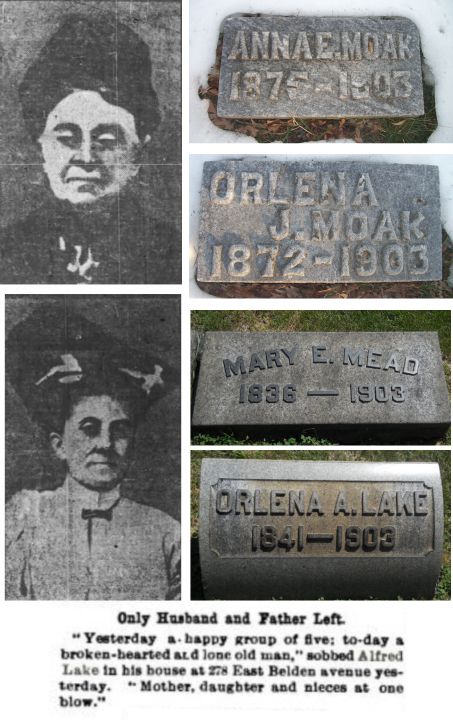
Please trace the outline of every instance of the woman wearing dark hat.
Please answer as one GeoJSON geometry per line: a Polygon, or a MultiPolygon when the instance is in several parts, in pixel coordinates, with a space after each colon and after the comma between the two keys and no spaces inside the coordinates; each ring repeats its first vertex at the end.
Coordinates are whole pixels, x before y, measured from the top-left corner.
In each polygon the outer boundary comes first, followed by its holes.
{"type": "Polygon", "coordinates": [[[73,314],[62,323],[49,323],[49,309],[40,308],[9,332],[7,344],[8,376],[14,389],[25,405],[31,418],[47,431],[52,450],[65,467],[65,481],[54,490],[21,490],[6,505],[6,598],[18,600],[121,600],[178,599],[180,592],[179,523],[164,512],[124,497],[121,491],[131,461],[136,427],[144,418],[149,405],[177,384],[176,372],[159,359],[142,355],[118,342],[84,317],[73,314]]]}
{"type": "Polygon", "coordinates": [[[151,66],[148,46],[129,28],[104,15],[96,19],[71,14],[42,49],[36,61],[27,71],[19,87],[24,119],[32,139],[39,145],[51,198],[23,221],[4,231],[0,246],[0,281],[28,283],[142,283],[167,282],[169,265],[160,249],[171,228],[155,222],[144,214],[133,190],[140,168],[140,159],[158,121],[157,99],[151,84],[151,66]]]}

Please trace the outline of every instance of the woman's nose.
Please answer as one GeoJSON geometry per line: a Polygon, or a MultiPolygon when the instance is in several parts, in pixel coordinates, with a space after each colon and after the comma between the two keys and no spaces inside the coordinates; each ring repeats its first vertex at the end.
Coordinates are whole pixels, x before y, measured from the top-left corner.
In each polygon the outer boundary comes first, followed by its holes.
{"type": "Polygon", "coordinates": [[[86,164],[93,164],[96,160],[92,143],[90,137],[84,137],[81,142],[80,145],[75,152],[74,158],[79,162],[86,164]]]}
{"type": "Polygon", "coordinates": [[[97,446],[101,448],[107,448],[111,447],[112,439],[110,431],[108,426],[102,426],[97,439],[97,446]]]}

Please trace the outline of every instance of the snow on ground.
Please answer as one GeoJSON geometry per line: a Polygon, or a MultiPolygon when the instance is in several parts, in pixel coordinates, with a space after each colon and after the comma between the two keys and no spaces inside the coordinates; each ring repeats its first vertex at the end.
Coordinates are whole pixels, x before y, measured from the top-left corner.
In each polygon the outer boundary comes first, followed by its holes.
{"type": "MultiPolygon", "coordinates": [[[[373,146],[366,158],[368,162],[384,162],[414,164],[430,164],[439,166],[442,224],[453,241],[453,157],[449,155],[403,154],[380,154],[379,147],[373,146]]],[[[203,161],[226,158],[241,157],[241,152],[234,155],[192,155],[190,159],[189,181],[190,193],[190,261],[191,265],[190,276],[190,297],[195,298],[208,298],[214,303],[220,299],[213,296],[201,290],[195,282],[195,263],[197,250],[199,206],[203,161]]],[[[323,154],[315,153],[312,143],[313,153],[304,153],[305,157],[316,160],[327,160],[331,161],[352,160],[357,159],[358,153],[348,154],[339,154],[340,149],[337,143],[333,152],[323,143],[323,154]]],[[[268,155],[252,153],[257,159],[267,157],[278,160],[289,161],[296,159],[296,155],[286,155],[276,154],[268,155]]],[[[301,159],[301,154],[297,153],[297,159],[301,159]]],[[[359,146],[355,146],[353,150],[359,150],[359,146]]]]}
{"type": "Polygon", "coordinates": [[[247,13],[300,14],[323,16],[364,16],[368,15],[387,16],[397,15],[407,17],[415,22],[420,32],[422,49],[426,67],[425,77],[428,82],[434,81],[438,127],[427,142],[453,142],[453,0],[343,0],[263,0],[190,0],[190,104],[190,142],[255,143],[255,139],[218,128],[209,120],[207,113],[208,101],[198,99],[198,87],[206,85],[208,73],[214,62],[218,36],[222,21],[228,15],[234,13],[247,13]]]}

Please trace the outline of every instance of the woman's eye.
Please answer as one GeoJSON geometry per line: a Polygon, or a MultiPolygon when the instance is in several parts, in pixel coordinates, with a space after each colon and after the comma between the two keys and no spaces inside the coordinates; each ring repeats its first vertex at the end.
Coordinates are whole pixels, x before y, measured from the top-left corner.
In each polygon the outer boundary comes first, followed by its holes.
{"type": "Polygon", "coordinates": [[[115,142],[117,140],[116,136],[112,133],[101,133],[103,134],[99,135],[97,139],[100,141],[111,141],[115,142]]]}
{"type": "Polygon", "coordinates": [[[61,132],[56,135],[56,137],[57,141],[64,145],[68,145],[69,146],[73,145],[75,141],[75,136],[73,135],[75,134],[70,131],[64,131],[66,132],[61,132]]]}
{"type": "Polygon", "coordinates": [[[81,426],[81,428],[82,432],[89,437],[94,437],[98,434],[98,430],[97,426],[93,423],[86,423],[81,426]]]}
{"type": "Polygon", "coordinates": [[[121,423],[115,424],[112,428],[112,436],[114,440],[128,439],[132,436],[132,431],[131,426],[129,422],[121,423]]]}

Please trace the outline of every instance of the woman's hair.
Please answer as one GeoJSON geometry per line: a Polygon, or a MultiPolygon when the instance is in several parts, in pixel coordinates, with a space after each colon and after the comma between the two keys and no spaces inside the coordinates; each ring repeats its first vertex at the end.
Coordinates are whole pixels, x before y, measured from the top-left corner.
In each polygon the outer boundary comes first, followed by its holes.
{"type": "Polygon", "coordinates": [[[71,417],[75,407],[85,398],[107,396],[119,402],[127,414],[134,428],[143,418],[146,412],[148,403],[144,392],[140,388],[129,383],[117,374],[90,381],[86,379],[57,387],[55,385],[47,397],[46,407],[42,409],[41,423],[46,424],[48,431],[62,433],[66,421],[71,417]]]}

